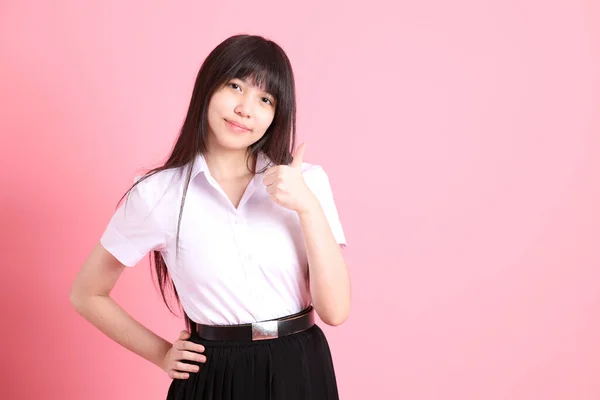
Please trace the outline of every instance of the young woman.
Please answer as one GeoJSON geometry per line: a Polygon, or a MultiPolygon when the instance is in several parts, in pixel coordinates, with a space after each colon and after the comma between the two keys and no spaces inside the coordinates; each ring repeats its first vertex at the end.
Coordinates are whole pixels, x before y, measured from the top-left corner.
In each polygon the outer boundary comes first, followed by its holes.
{"type": "Polygon", "coordinates": [[[341,249],[346,243],[327,175],[319,165],[303,163],[304,144],[295,149],[296,100],[294,78],[288,57],[277,44],[258,36],[238,35],[225,40],[209,54],[199,71],[184,124],[166,164],[137,179],[78,274],[72,288],[71,301],[77,311],[110,338],[163,369],[172,379],[167,399],[338,399],[338,392],[330,350],[322,330],[314,322],[314,312],[328,325],[339,325],[347,318],[350,306],[350,280],[341,249]],[[169,305],[166,294],[172,292],[184,312],[187,329],[172,343],[158,336],[127,314],[109,295],[124,269],[135,265],[147,254],[152,254],[163,299],[169,305]]]}

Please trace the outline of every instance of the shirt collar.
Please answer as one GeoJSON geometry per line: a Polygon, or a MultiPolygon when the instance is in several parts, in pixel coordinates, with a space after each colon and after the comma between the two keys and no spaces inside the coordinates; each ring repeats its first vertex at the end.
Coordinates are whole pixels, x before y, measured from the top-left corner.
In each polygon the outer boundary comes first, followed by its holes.
{"type": "MultiPolygon", "coordinates": [[[[190,179],[193,180],[196,176],[202,172],[206,174],[211,175],[207,165],[205,158],[203,154],[199,153],[195,160],[193,167],[192,173],[190,179]]],[[[263,152],[261,150],[258,154],[257,159],[256,171],[259,171],[265,167],[269,166],[273,161],[263,152]]]]}

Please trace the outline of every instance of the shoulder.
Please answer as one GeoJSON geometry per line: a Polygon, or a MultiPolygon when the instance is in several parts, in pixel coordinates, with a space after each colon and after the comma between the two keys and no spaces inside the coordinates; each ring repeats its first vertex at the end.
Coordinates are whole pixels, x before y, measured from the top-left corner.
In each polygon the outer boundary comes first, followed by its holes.
{"type": "Polygon", "coordinates": [[[138,175],[134,176],[132,184],[136,184],[132,189],[132,195],[138,196],[145,201],[148,205],[155,206],[159,204],[163,199],[168,198],[181,192],[182,183],[185,177],[185,167],[180,167],[163,170],[152,174],[138,175]]]}
{"type": "Polygon", "coordinates": [[[323,166],[318,164],[304,163],[302,165],[302,172],[305,183],[315,192],[321,192],[330,190],[330,182],[329,177],[323,166]]]}
{"type": "Polygon", "coordinates": [[[320,179],[327,178],[327,174],[322,166],[318,164],[313,164],[304,162],[302,165],[302,174],[305,179],[316,179],[316,180],[320,179]]]}

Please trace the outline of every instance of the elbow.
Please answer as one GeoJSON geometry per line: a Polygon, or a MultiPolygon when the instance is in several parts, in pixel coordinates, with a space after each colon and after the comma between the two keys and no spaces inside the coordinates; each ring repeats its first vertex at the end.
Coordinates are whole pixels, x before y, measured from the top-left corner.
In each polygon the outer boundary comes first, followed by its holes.
{"type": "Polygon", "coordinates": [[[326,319],[322,319],[322,321],[326,324],[330,326],[338,326],[345,322],[347,318],[347,316],[343,317],[331,318],[326,319]]]}
{"type": "Polygon", "coordinates": [[[351,306],[351,300],[349,294],[345,296],[338,296],[321,299],[313,299],[319,301],[313,301],[313,305],[321,321],[330,326],[338,326],[344,323],[348,319],[351,306]]]}
{"type": "Polygon", "coordinates": [[[82,313],[84,309],[86,304],[87,304],[86,297],[82,291],[78,289],[74,284],[69,294],[69,300],[72,307],[80,314],[82,313]]]}
{"type": "Polygon", "coordinates": [[[79,313],[80,313],[83,307],[83,302],[80,296],[78,296],[75,292],[71,291],[69,295],[69,300],[72,307],[79,313]]]}
{"type": "Polygon", "coordinates": [[[319,315],[320,319],[326,324],[330,326],[338,326],[344,323],[347,319],[349,315],[349,307],[344,307],[344,308],[328,313],[324,313],[324,315],[319,315]]]}

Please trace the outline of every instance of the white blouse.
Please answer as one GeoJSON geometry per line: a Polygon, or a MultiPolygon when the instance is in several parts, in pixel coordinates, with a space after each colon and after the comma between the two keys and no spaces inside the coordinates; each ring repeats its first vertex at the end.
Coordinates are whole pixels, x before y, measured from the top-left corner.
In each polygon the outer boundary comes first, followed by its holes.
{"type": "MultiPolygon", "coordinates": [[[[111,218],[101,238],[101,245],[127,267],[133,267],[152,250],[161,252],[178,293],[183,309],[192,320],[204,324],[239,324],[271,319],[299,312],[310,304],[307,256],[297,213],[275,204],[270,198],[262,181],[264,174],[256,174],[246,189],[237,210],[218,183],[211,175],[203,156],[199,155],[195,163],[185,201],[179,236],[179,254],[176,255],[177,223],[188,166],[161,171],[139,183],[130,193],[111,218]]],[[[327,174],[320,166],[302,163],[303,179],[319,200],[337,242],[345,248],[346,242],[327,174]]],[[[258,157],[257,170],[271,161],[262,153],[258,157]]]]}

